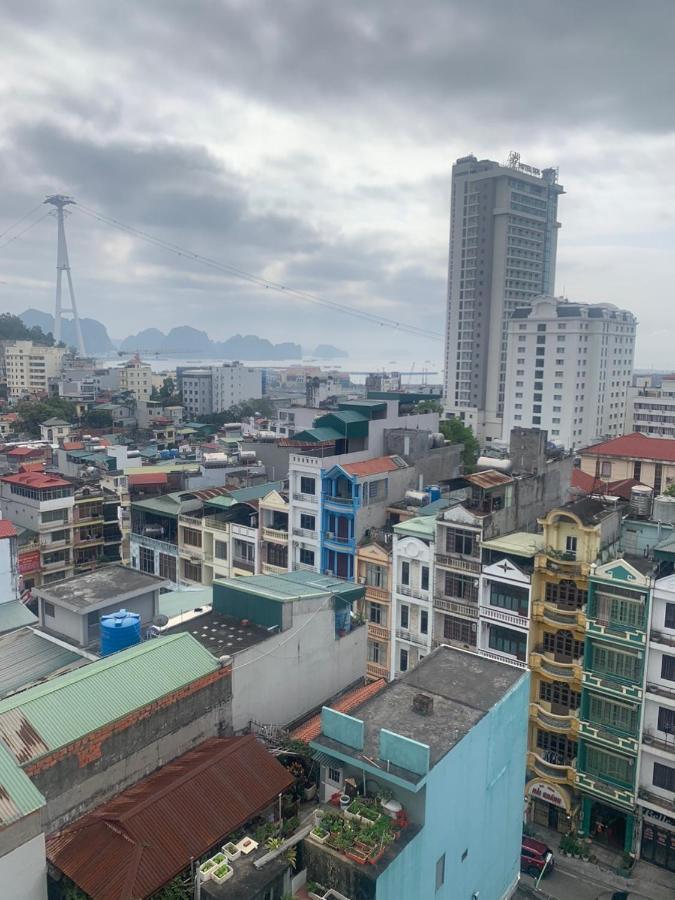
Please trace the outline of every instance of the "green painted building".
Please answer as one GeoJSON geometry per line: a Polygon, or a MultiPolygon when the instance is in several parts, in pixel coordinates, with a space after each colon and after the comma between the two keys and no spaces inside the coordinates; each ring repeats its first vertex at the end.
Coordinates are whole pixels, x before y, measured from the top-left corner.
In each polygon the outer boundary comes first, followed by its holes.
{"type": "Polygon", "coordinates": [[[588,583],[587,621],[584,651],[577,768],[577,787],[582,799],[581,834],[615,849],[633,853],[637,840],[635,820],[643,688],[649,621],[653,563],[645,558],[624,558],[594,567],[588,583]]]}

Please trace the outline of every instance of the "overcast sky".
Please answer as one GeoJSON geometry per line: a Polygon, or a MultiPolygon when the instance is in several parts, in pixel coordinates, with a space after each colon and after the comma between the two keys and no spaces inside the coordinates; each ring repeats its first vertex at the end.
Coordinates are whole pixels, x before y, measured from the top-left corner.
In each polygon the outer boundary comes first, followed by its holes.
{"type": "MultiPolygon", "coordinates": [[[[558,165],[566,193],[561,199],[557,291],[577,300],[613,302],[635,311],[640,319],[637,364],[674,368],[675,180],[675,19],[671,0],[522,0],[518,3],[449,0],[267,0],[0,0],[0,232],[52,192],[68,192],[84,205],[153,234],[272,279],[442,334],[445,308],[450,167],[456,157],[470,153],[503,161],[513,148],[532,166],[558,165]]],[[[219,340],[239,331],[310,345],[325,340],[372,359],[440,359],[440,342],[416,338],[249,285],[165,252],[75,212],[68,221],[71,263],[81,314],[101,319],[115,338],[151,326],[195,325],[219,340]]],[[[55,222],[49,218],[0,250],[0,307],[17,313],[29,306],[52,311],[55,256],[55,222]]]]}

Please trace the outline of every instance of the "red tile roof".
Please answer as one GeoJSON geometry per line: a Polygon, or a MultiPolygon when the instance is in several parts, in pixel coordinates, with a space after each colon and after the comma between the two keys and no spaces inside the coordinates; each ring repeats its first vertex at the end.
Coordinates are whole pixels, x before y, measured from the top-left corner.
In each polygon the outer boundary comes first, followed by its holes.
{"type": "Polygon", "coordinates": [[[50,861],[89,895],[100,900],[122,900],[150,896],[190,864],[191,857],[198,858],[268,807],[293,784],[294,778],[251,734],[240,738],[210,739],[162,768],[48,839],[47,854],[50,861]]]}
{"type": "Polygon", "coordinates": [[[395,470],[402,467],[400,462],[396,462],[394,458],[390,456],[384,456],[360,462],[349,463],[340,465],[342,469],[349,474],[356,476],[366,476],[384,473],[395,470]]]}
{"type": "MultiPolygon", "coordinates": [[[[337,711],[346,714],[353,710],[384,688],[386,684],[385,679],[379,679],[370,683],[354,689],[344,694],[335,703],[325,704],[337,711]]],[[[317,714],[306,722],[295,729],[291,735],[294,739],[307,742],[315,739],[321,733],[321,715],[317,714]]]]}
{"type": "Polygon", "coordinates": [[[580,456],[625,457],[623,458],[650,460],[675,463],[675,439],[650,437],[639,432],[635,432],[584,448],[580,452],[580,456]]]}
{"type": "Polygon", "coordinates": [[[19,467],[19,473],[34,472],[43,472],[45,464],[44,461],[34,461],[32,462],[26,462],[22,463],[19,467]]]}
{"type": "Polygon", "coordinates": [[[15,458],[19,458],[35,456],[43,456],[45,451],[41,448],[17,447],[7,452],[7,456],[15,458]]]}
{"type": "Polygon", "coordinates": [[[149,485],[162,485],[168,483],[168,474],[163,472],[151,472],[149,473],[144,473],[132,474],[128,476],[128,482],[129,486],[149,485]]]}
{"type": "Polygon", "coordinates": [[[12,522],[6,519],[0,519],[0,539],[12,537],[17,535],[16,528],[12,522]]]}
{"type": "Polygon", "coordinates": [[[23,472],[13,475],[3,476],[0,480],[12,484],[20,485],[30,488],[41,489],[61,487],[71,487],[71,483],[63,479],[53,475],[40,472],[23,472]]]}
{"type": "Polygon", "coordinates": [[[590,474],[584,472],[580,469],[575,468],[572,473],[571,486],[585,493],[601,494],[620,497],[629,501],[631,494],[631,488],[642,483],[634,479],[626,479],[610,482],[604,481],[590,474]]]}
{"type": "Polygon", "coordinates": [[[71,442],[67,442],[63,441],[63,449],[69,451],[81,450],[85,448],[84,443],[79,441],[71,442]]]}

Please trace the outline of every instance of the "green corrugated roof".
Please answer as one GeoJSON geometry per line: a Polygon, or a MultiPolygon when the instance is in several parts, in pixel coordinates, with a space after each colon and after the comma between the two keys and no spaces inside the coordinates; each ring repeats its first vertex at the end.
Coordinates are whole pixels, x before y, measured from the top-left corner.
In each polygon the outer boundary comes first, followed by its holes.
{"type": "MultiPolygon", "coordinates": [[[[132,507],[141,509],[148,512],[152,512],[163,515],[178,516],[181,506],[181,492],[172,492],[143,500],[131,502],[132,507]]],[[[155,471],[153,466],[153,472],[155,471]]]]}
{"type": "Polygon", "coordinates": [[[362,597],[366,588],[340,578],[307,571],[294,571],[275,575],[259,575],[242,578],[218,579],[219,584],[238,590],[261,595],[279,602],[290,602],[300,599],[328,594],[334,594],[349,602],[362,597]]]}
{"type": "Polygon", "coordinates": [[[4,791],[5,795],[0,802],[0,827],[6,827],[15,821],[41,808],[46,802],[43,796],[6,748],[0,742],[0,786],[4,791]]]}
{"type": "Polygon", "coordinates": [[[25,627],[0,636],[0,697],[4,697],[35,684],[60,672],[80,666],[89,662],[87,658],[57,643],[41,633],[25,627]]]}
{"type": "Polygon", "coordinates": [[[126,466],[123,474],[128,475],[146,473],[166,473],[186,471],[190,470],[199,473],[199,464],[194,460],[184,462],[175,460],[170,462],[154,464],[147,466],[126,466]]]}
{"type": "Polygon", "coordinates": [[[160,595],[159,600],[159,612],[171,618],[178,616],[184,612],[193,610],[198,607],[212,606],[213,600],[213,591],[211,586],[200,590],[182,590],[170,591],[160,595]]]}
{"type": "Polygon", "coordinates": [[[25,764],[70,743],[155,701],[216,670],[219,662],[189,633],[181,633],[149,640],[0,701],[0,737],[25,764]],[[21,735],[30,728],[35,733],[26,741],[21,735]]]}
{"type": "Polygon", "coordinates": [[[339,409],[326,414],[325,416],[321,416],[317,421],[320,421],[325,418],[330,417],[340,420],[347,424],[358,422],[368,421],[368,417],[355,410],[345,409],[339,409]]]}
{"type": "Polygon", "coordinates": [[[221,509],[228,509],[236,504],[238,502],[230,495],[221,495],[204,501],[204,506],[208,508],[221,509]]]}
{"type": "Polygon", "coordinates": [[[497,538],[481,541],[482,548],[519,556],[524,557],[532,558],[539,552],[544,549],[545,544],[543,535],[529,532],[514,532],[497,538]]]}
{"type": "Polygon", "coordinates": [[[298,442],[308,442],[316,443],[320,442],[341,440],[344,436],[334,428],[324,427],[316,427],[296,433],[291,440],[298,442]]]}
{"type": "Polygon", "coordinates": [[[4,603],[0,603],[0,633],[8,632],[19,628],[37,623],[38,619],[24,604],[17,600],[13,600],[4,603]]]}
{"type": "Polygon", "coordinates": [[[420,507],[418,512],[420,516],[435,516],[450,505],[450,500],[443,498],[439,498],[439,499],[422,507],[420,507]]]}
{"type": "Polygon", "coordinates": [[[393,526],[393,530],[399,535],[405,534],[425,539],[431,539],[435,536],[436,522],[433,517],[424,515],[409,519],[399,523],[393,526]]]}
{"type": "Polygon", "coordinates": [[[283,481],[274,481],[232,491],[230,495],[238,502],[246,502],[264,497],[268,493],[273,490],[280,490],[283,486],[283,481]]]}

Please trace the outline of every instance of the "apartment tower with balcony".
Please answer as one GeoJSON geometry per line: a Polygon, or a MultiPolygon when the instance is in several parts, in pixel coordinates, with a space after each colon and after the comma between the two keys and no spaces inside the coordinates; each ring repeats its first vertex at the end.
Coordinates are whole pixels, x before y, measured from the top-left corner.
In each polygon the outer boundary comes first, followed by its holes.
{"type": "Polygon", "coordinates": [[[446,409],[488,440],[501,437],[504,407],[507,354],[507,323],[514,309],[530,304],[535,297],[554,292],[558,227],[557,217],[558,197],[564,190],[557,182],[557,171],[551,167],[542,171],[522,164],[518,153],[512,153],[506,166],[490,160],[479,160],[472,155],[458,159],[452,167],[452,179],[444,392],[446,409]]]}

